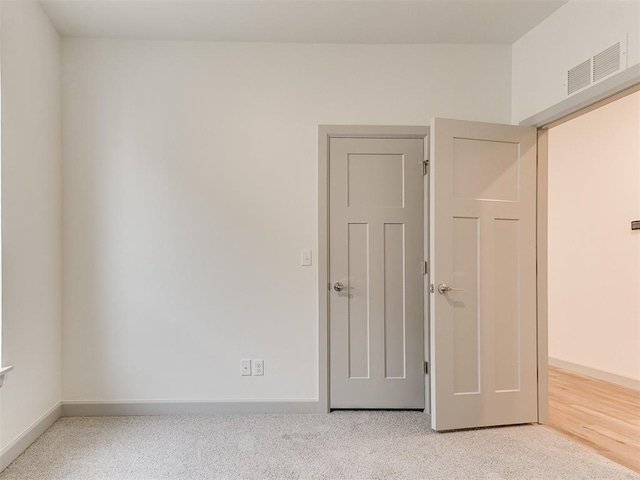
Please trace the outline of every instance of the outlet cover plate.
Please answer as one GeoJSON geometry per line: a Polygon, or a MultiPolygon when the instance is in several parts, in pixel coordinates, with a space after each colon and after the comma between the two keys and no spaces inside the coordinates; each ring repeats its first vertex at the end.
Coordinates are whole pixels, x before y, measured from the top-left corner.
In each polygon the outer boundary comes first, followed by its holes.
{"type": "Polygon", "coordinates": [[[257,359],[253,361],[253,371],[255,376],[263,376],[264,374],[264,360],[260,359],[257,359]]]}

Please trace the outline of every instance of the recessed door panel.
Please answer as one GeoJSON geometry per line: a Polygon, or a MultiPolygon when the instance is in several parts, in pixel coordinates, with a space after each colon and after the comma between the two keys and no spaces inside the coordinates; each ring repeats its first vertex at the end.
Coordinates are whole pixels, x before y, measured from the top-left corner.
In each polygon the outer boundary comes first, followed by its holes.
{"type": "Polygon", "coordinates": [[[516,391],[520,389],[520,341],[519,336],[521,317],[520,306],[519,243],[519,221],[515,219],[506,219],[496,218],[494,222],[494,240],[495,244],[494,265],[495,292],[494,299],[495,324],[494,329],[495,355],[495,391],[516,391]]]}
{"type": "Polygon", "coordinates": [[[384,224],[384,345],[385,367],[385,378],[393,378],[402,379],[406,378],[405,371],[405,335],[406,331],[405,300],[405,272],[404,257],[405,245],[404,224],[384,224]]]}
{"type": "Polygon", "coordinates": [[[510,142],[463,138],[453,138],[453,193],[455,198],[461,198],[483,200],[517,201],[519,196],[519,144],[510,142]]]}
{"type": "Polygon", "coordinates": [[[403,172],[404,160],[402,154],[353,154],[348,154],[348,206],[353,207],[403,207],[404,201],[404,183],[403,172]]]}
{"type": "Polygon", "coordinates": [[[480,314],[478,301],[479,279],[479,218],[457,217],[453,219],[453,284],[460,290],[447,299],[453,311],[453,378],[455,394],[471,394],[480,392],[480,376],[481,360],[479,356],[480,332],[480,314]]]}
{"type": "Polygon", "coordinates": [[[357,378],[364,379],[369,378],[369,290],[368,285],[369,277],[368,246],[369,228],[368,224],[348,224],[348,269],[349,287],[354,293],[345,295],[345,299],[348,304],[348,346],[349,378],[357,378]]]}

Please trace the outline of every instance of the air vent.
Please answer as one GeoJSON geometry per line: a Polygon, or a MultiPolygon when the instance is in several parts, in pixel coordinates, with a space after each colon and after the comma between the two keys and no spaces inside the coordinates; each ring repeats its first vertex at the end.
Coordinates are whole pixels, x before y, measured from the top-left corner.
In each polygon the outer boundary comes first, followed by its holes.
{"type": "Polygon", "coordinates": [[[620,52],[621,48],[620,41],[593,57],[593,81],[596,82],[613,73],[619,70],[621,66],[620,57],[620,52]]]}
{"type": "Polygon", "coordinates": [[[591,59],[588,59],[568,71],[567,84],[567,96],[587,86],[591,83],[591,59]]]}
{"type": "Polygon", "coordinates": [[[628,34],[619,37],[619,41],[613,44],[567,71],[566,72],[566,82],[564,86],[567,95],[569,96],[594,84],[599,83],[621,71],[627,69],[627,59],[626,54],[628,39],[628,34]]]}

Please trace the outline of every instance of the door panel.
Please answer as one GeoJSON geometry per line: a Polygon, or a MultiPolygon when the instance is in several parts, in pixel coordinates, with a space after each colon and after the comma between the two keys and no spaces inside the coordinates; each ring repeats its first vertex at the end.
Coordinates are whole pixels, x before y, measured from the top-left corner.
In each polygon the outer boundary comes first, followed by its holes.
{"type": "Polygon", "coordinates": [[[383,286],[384,296],[384,342],[383,346],[385,359],[384,368],[384,378],[405,379],[405,341],[406,319],[404,308],[404,296],[405,286],[403,257],[405,244],[404,224],[384,224],[384,282],[383,286]]]}
{"type": "Polygon", "coordinates": [[[431,203],[431,277],[435,287],[431,304],[431,375],[432,427],[441,430],[537,422],[536,263],[536,130],[531,128],[437,119],[432,122],[431,203]],[[438,285],[447,285],[452,290],[439,292],[438,285]]]}
{"type": "Polygon", "coordinates": [[[348,349],[347,354],[349,365],[349,378],[357,378],[366,379],[370,377],[369,366],[369,290],[367,281],[369,277],[368,258],[369,225],[364,223],[352,223],[347,225],[348,231],[347,243],[348,253],[348,266],[347,277],[351,280],[346,284],[348,289],[358,291],[358,295],[346,295],[346,300],[348,307],[347,318],[348,334],[348,349]]]}
{"type": "Polygon", "coordinates": [[[454,394],[476,393],[480,392],[479,357],[480,332],[478,323],[479,313],[479,297],[478,293],[479,279],[478,256],[479,236],[479,222],[477,218],[470,218],[458,217],[453,219],[453,275],[454,285],[461,290],[451,302],[453,321],[453,327],[454,369],[453,373],[454,383],[454,394]]]}
{"type": "Polygon", "coordinates": [[[387,139],[331,138],[329,147],[330,195],[330,280],[345,285],[340,293],[332,288],[329,296],[330,330],[330,408],[424,408],[423,291],[422,261],[423,257],[423,185],[422,166],[424,143],[422,139],[387,139]]]}

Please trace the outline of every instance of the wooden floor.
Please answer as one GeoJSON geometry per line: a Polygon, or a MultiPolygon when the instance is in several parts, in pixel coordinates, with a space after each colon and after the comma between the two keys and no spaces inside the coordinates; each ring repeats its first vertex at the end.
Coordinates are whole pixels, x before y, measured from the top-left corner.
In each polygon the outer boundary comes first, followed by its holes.
{"type": "Polygon", "coordinates": [[[640,473],[640,391],[624,387],[592,378],[571,373],[557,368],[549,367],[549,426],[594,449],[604,456],[633,470],[640,473]]]}

